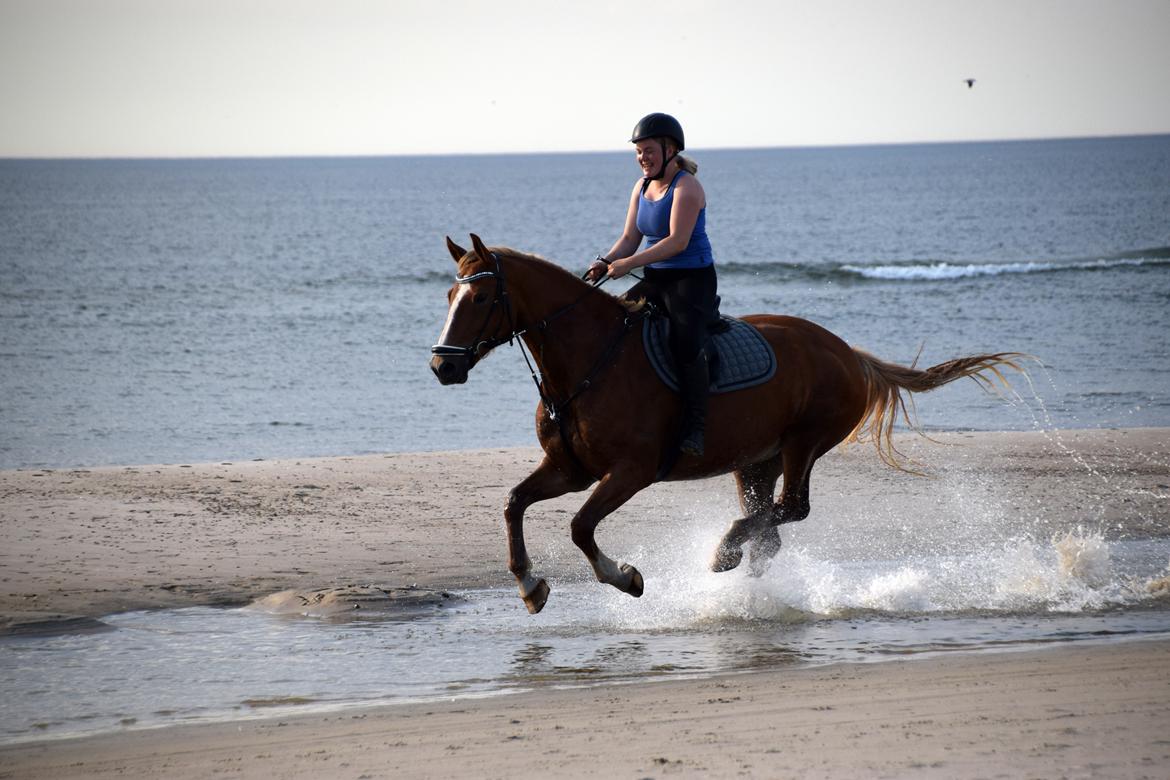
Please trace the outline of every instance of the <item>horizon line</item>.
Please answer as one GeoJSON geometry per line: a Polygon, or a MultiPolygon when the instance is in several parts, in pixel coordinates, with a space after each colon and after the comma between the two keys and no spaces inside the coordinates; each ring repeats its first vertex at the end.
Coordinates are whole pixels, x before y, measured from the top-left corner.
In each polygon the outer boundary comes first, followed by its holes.
{"type": "MultiPolygon", "coordinates": [[[[65,155],[55,156],[33,155],[0,155],[1,162],[74,161],[78,162],[123,161],[187,161],[353,159],[466,157],[500,157],[621,154],[629,149],[603,149],[480,151],[388,152],[355,153],[228,154],[154,155],[65,155]]],[[[1169,130],[1160,132],[1108,133],[1089,135],[1041,136],[932,140],[825,143],[817,144],[787,144],[701,147],[702,152],[839,149],[1019,143],[1058,141],[1085,141],[1115,139],[1159,138],[1170,135],[1169,130]]]]}

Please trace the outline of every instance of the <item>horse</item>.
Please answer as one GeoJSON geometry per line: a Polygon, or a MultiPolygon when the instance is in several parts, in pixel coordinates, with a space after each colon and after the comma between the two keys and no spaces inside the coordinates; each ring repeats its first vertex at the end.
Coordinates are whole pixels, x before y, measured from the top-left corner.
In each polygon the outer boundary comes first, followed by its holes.
{"type": "Polygon", "coordinates": [[[1003,378],[999,367],[1016,368],[1017,353],[977,354],[920,369],[885,362],[851,346],[820,325],[788,315],[752,315],[741,318],[760,332],[775,352],[780,370],[764,384],[710,397],[705,450],[701,456],[679,455],[675,447],[683,413],[682,400],[657,377],[634,330],[634,307],[545,259],[502,246],[488,247],[473,233],[471,251],[447,239],[447,248],[456,265],[456,278],[448,293],[448,313],[429,365],[441,385],[463,384],[476,363],[498,346],[519,341],[526,360],[531,353],[540,401],[536,413],[536,433],[544,454],[536,469],[510,491],[504,511],[510,569],[529,613],[541,612],[551,592],[546,580],[533,574],[522,531],[525,512],[532,504],[596,485],[571,521],[571,538],[592,566],[597,579],[637,598],[644,593],[644,579],[636,567],[612,560],[599,549],[594,536],[598,523],[655,481],[693,480],[733,472],[743,516],[733,521],[716,548],[710,568],[720,573],[740,565],[747,544],[750,573],[759,576],[782,546],[778,526],[805,519],[810,513],[809,479],[815,461],[844,440],[872,439],[882,460],[901,467],[891,436],[895,419],[907,412],[902,392],[922,393],[967,376],[987,385],[1003,378]],[[774,492],[781,475],[784,479],[778,501],[774,492]]]}

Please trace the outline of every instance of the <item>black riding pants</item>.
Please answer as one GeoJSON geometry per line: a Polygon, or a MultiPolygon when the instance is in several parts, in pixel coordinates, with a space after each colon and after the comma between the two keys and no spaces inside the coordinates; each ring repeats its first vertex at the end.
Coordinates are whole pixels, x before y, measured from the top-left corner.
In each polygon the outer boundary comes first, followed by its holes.
{"type": "Polygon", "coordinates": [[[665,269],[645,268],[643,279],[628,290],[623,297],[631,301],[643,297],[664,309],[671,321],[670,346],[677,364],[681,367],[693,362],[708,341],[708,326],[717,316],[717,280],[714,264],[703,268],[691,269],[665,269]]]}

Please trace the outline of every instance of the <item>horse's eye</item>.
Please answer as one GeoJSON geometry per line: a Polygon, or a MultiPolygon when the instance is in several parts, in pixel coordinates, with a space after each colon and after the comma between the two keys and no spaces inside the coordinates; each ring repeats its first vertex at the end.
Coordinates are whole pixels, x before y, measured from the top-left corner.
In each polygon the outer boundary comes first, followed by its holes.
{"type": "Polygon", "coordinates": [[[482,304],[487,301],[487,297],[485,293],[480,292],[475,294],[472,301],[476,304],[482,304]]]}

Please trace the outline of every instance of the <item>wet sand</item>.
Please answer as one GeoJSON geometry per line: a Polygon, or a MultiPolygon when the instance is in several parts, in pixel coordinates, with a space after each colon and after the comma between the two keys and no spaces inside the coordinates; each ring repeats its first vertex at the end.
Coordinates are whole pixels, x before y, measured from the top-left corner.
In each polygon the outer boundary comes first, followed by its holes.
{"type": "MultiPolygon", "coordinates": [[[[1170,760],[1170,642],[1144,641],[997,654],[953,655],[929,660],[768,672],[584,690],[543,690],[505,697],[392,707],[352,713],[140,731],[0,749],[0,777],[206,777],[221,774],[238,777],[553,776],[737,776],[1162,777],[1170,760]]],[[[411,585],[451,589],[508,585],[501,512],[508,491],[540,458],[534,448],[285,461],[0,472],[0,629],[11,632],[75,628],[112,611],[214,603],[244,603],[281,590],[376,584],[409,597],[411,585]]],[[[1170,430],[1138,429],[1023,433],[937,434],[937,444],[905,436],[899,445],[934,474],[926,479],[889,470],[863,445],[829,454],[814,471],[811,523],[866,523],[873,533],[907,513],[957,526],[974,503],[1039,537],[1082,526],[1110,538],[1170,537],[1170,430]]],[[[737,513],[733,480],[725,477],[700,482],[657,485],[641,494],[599,528],[599,541],[614,558],[637,544],[665,544],[683,523],[724,527],[737,513]]],[[[526,525],[531,556],[554,590],[548,609],[556,609],[557,579],[589,577],[589,568],[568,539],[568,522],[583,497],[577,494],[533,507],[526,525]]]]}
{"type": "Polygon", "coordinates": [[[210,778],[604,777],[629,778],[707,777],[958,778],[1164,778],[1170,759],[1170,642],[1134,642],[1099,646],[773,672],[607,688],[541,691],[485,700],[459,700],[309,717],[181,727],[0,749],[0,778],[210,778]]]}

